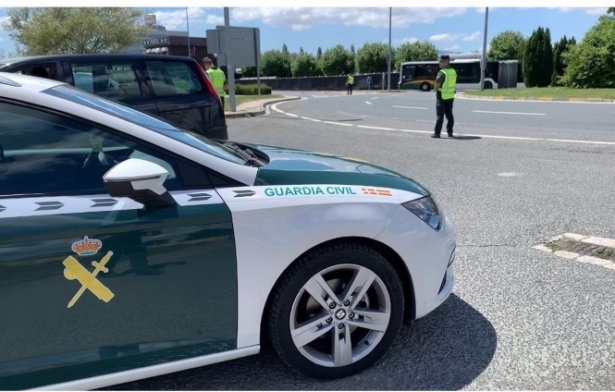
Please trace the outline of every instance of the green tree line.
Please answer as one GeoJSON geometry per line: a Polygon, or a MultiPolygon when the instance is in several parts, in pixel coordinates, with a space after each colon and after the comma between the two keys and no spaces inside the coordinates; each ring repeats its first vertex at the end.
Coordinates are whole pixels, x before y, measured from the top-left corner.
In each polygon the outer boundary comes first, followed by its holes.
{"type": "MultiPolygon", "coordinates": [[[[289,52],[285,43],[281,50],[269,50],[261,54],[261,76],[298,77],[345,75],[352,73],[378,73],[387,71],[388,57],[388,45],[383,43],[367,43],[355,51],[354,44],[347,48],[343,45],[336,45],[324,51],[319,46],[316,55],[306,52],[301,47],[298,53],[289,52]]],[[[406,43],[392,49],[391,54],[392,60],[391,65],[394,72],[405,61],[422,61],[435,60],[439,57],[437,49],[432,43],[426,41],[422,42],[406,43]]],[[[250,77],[256,76],[256,70],[253,66],[243,70],[245,76],[250,77]]]]}
{"type": "Polygon", "coordinates": [[[553,44],[549,28],[537,27],[528,38],[518,31],[508,30],[500,33],[491,40],[488,56],[490,60],[520,60],[525,84],[528,87],[565,86],[572,88],[615,88],[615,7],[610,7],[605,15],[600,16],[596,24],[588,31],[579,43],[574,37],[563,37],[553,44]]]}

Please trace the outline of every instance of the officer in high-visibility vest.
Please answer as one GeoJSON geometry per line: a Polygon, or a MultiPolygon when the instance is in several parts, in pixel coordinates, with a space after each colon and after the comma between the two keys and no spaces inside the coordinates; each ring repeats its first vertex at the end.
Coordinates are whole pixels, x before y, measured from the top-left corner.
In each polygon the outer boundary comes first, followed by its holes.
{"type": "Polygon", "coordinates": [[[432,138],[440,138],[440,134],[443,126],[444,116],[447,120],[447,132],[449,137],[453,137],[453,128],[454,124],[453,109],[453,104],[456,92],[455,90],[457,78],[457,74],[455,70],[450,67],[450,57],[447,55],[442,55],[439,60],[440,70],[437,75],[435,87],[436,95],[436,108],[437,120],[432,138]]]}
{"type": "Polygon", "coordinates": [[[229,87],[226,81],[226,76],[223,71],[214,66],[213,61],[208,57],[203,58],[203,64],[207,74],[214,87],[221,99],[223,107],[224,109],[225,103],[226,92],[225,89],[229,87]]]}
{"type": "Polygon", "coordinates": [[[349,74],[347,80],[346,84],[347,86],[347,95],[352,95],[352,93],[354,82],[354,76],[351,74],[349,74]]]}

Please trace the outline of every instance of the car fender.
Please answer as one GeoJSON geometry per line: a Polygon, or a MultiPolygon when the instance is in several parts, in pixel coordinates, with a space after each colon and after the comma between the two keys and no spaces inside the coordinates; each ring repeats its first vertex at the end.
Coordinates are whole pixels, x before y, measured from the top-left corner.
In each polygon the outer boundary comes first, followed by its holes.
{"type": "Polygon", "coordinates": [[[337,238],[354,237],[374,239],[385,227],[401,202],[422,197],[406,191],[384,190],[381,195],[362,192],[363,187],[351,186],[310,185],[297,187],[271,187],[261,186],[219,189],[218,192],[231,211],[235,236],[238,280],[238,348],[259,345],[261,320],[268,296],[279,278],[293,261],[309,250],[323,243],[337,238]],[[313,191],[321,187],[323,194],[310,193],[305,190],[300,194],[274,194],[271,189],[298,188],[309,188],[313,191]],[[328,195],[327,190],[345,190],[348,194],[328,195]]]}

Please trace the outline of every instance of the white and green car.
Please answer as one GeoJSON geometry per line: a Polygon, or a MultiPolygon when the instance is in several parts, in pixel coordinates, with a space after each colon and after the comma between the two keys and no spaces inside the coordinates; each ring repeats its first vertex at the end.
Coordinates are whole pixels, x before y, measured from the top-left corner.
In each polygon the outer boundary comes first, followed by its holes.
{"type": "Polygon", "coordinates": [[[258,353],[262,344],[270,344],[289,366],[313,378],[346,377],[371,365],[386,353],[404,320],[413,320],[429,314],[449,296],[454,286],[453,262],[456,244],[454,228],[424,187],[403,176],[358,160],[285,148],[237,143],[221,144],[130,108],[56,81],[0,72],[0,368],[0,389],[92,389],[230,360],[258,353]]]}

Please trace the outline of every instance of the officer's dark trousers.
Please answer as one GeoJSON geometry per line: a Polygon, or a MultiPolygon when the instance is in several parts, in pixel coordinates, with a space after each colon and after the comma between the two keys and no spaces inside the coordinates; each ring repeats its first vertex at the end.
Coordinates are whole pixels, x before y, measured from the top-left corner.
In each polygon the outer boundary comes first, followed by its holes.
{"type": "Polygon", "coordinates": [[[440,134],[443,126],[444,116],[447,120],[447,132],[452,134],[454,124],[453,109],[453,105],[454,99],[447,100],[437,99],[436,102],[436,109],[437,119],[434,131],[438,135],[440,134]]]}
{"type": "Polygon", "coordinates": [[[353,84],[348,84],[347,87],[347,94],[350,94],[351,95],[353,91],[353,84]]]}

